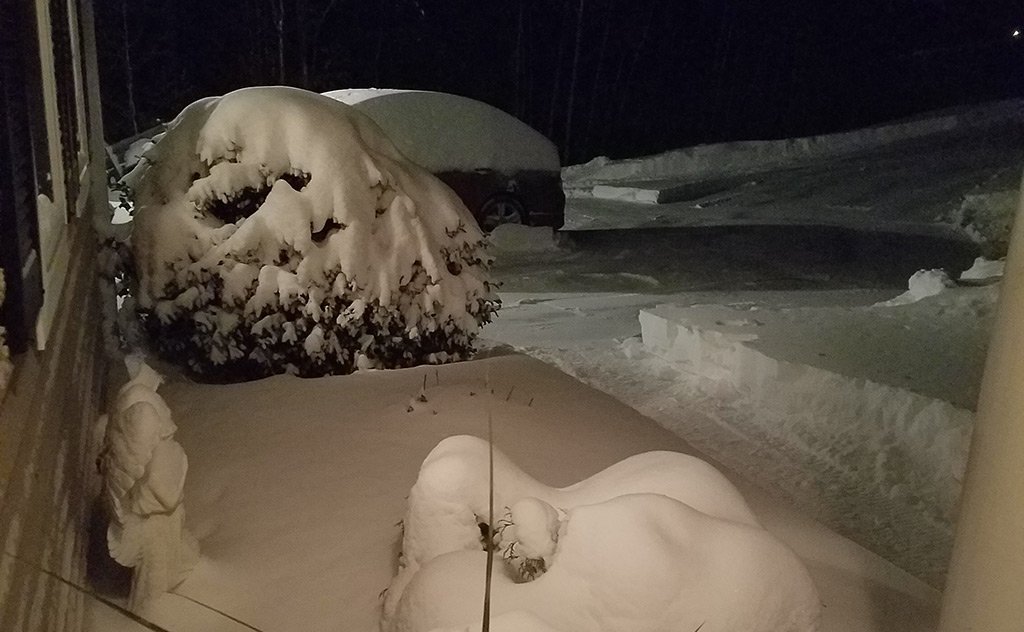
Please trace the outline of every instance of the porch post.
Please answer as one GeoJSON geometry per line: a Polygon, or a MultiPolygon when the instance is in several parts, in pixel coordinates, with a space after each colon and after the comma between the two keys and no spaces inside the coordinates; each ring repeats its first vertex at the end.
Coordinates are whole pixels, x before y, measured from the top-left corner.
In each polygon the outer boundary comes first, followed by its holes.
{"type": "Polygon", "coordinates": [[[1022,197],[1011,239],[996,320],[984,372],[960,508],[955,543],[943,601],[939,632],[1019,632],[1024,624],[1024,201],[1022,197]]]}

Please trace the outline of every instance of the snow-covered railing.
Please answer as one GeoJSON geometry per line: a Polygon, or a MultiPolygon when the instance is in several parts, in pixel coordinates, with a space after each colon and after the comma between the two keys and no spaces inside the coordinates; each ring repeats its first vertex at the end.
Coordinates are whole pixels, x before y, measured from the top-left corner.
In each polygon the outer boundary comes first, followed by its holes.
{"type": "Polygon", "coordinates": [[[129,604],[131,611],[144,611],[151,601],[180,583],[198,560],[198,543],[186,529],[183,490],[188,464],[184,450],[173,438],[176,428],[167,405],[156,391],[163,378],[143,361],[129,357],[126,361],[131,379],[119,391],[112,410],[100,423],[105,433],[99,464],[104,484],[103,499],[110,518],[107,540],[110,556],[120,564],[134,569],[129,604]]]}

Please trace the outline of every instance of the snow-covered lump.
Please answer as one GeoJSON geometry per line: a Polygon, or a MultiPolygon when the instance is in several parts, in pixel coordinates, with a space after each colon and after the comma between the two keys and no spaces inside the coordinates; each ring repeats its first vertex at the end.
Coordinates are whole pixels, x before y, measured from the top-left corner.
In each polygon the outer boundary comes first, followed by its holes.
{"type": "Polygon", "coordinates": [[[349,372],[357,367],[396,367],[456,360],[468,355],[479,327],[490,320],[499,305],[489,286],[483,235],[458,197],[431,174],[405,159],[370,119],[334,99],[292,88],[246,88],[221,97],[200,100],[185,109],[127,179],[135,194],[136,215],[133,242],[138,279],[138,303],[159,350],[199,373],[228,378],[251,377],[287,371],[308,375],[349,372]]]}
{"type": "Polygon", "coordinates": [[[134,610],[144,610],[152,600],[180,583],[198,560],[198,544],[184,526],[183,490],[188,464],[183,448],[173,438],[176,428],[166,403],[155,391],[163,379],[149,366],[130,357],[127,361],[132,379],[119,390],[112,412],[100,423],[105,425],[104,444],[99,463],[104,482],[104,499],[110,518],[107,537],[110,556],[121,565],[134,568],[129,605],[134,610]]]}
{"type": "MultiPolygon", "coordinates": [[[[761,527],[736,488],[712,466],[692,456],[670,452],[650,452],[630,457],[572,486],[556,490],[534,480],[496,449],[494,453],[496,570],[492,606],[495,629],[578,631],[595,630],[691,632],[704,622],[706,630],[743,631],[816,630],[821,606],[808,575],[796,556],[761,527]]],[[[382,629],[389,631],[461,630],[480,622],[488,513],[488,443],[472,436],[454,436],[441,441],[426,458],[409,496],[400,569],[385,597],[382,629]]]]}
{"type": "MultiPolygon", "coordinates": [[[[806,632],[820,630],[820,602],[809,576],[794,554],[762,528],[710,516],[678,501],[659,494],[630,494],[569,510],[561,528],[553,560],[547,573],[531,582],[520,582],[498,562],[494,570],[491,601],[492,629],[525,632],[742,632],[806,632]]],[[[425,565],[407,585],[387,632],[417,632],[478,629],[482,616],[485,551],[457,551],[437,557],[425,565]]]]}

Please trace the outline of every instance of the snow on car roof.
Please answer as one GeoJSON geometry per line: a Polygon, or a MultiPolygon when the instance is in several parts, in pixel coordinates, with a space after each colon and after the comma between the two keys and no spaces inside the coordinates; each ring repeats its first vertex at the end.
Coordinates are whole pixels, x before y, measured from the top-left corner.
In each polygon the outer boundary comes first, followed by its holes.
{"type": "Polygon", "coordinates": [[[560,165],[557,148],[550,140],[521,121],[497,108],[473,99],[445,93],[392,89],[347,89],[324,92],[325,95],[357,108],[374,120],[407,157],[433,172],[452,171],[469,171],[486,168],[508,173],[523,170],[559,171],[560,165]]]}

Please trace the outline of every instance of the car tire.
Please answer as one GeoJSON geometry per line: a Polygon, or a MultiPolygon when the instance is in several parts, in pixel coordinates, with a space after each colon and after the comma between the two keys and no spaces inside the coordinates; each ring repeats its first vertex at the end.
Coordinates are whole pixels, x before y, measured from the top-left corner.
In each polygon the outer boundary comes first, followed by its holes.
{"type": "Polygon", "coordinates": [[[479,214],[480,227],[485,231],[489,232],[499,225],[512,223],[523,224],[526,218],[526,212],[523,204],[515,195],[500,193],[489,197],[481,206],[479,214]]]}

